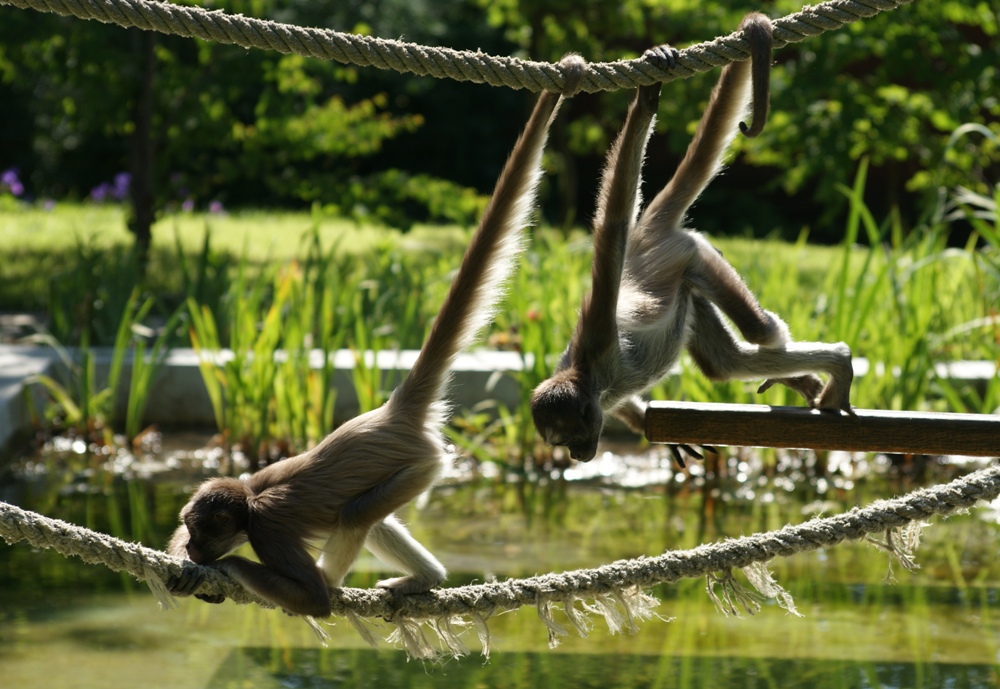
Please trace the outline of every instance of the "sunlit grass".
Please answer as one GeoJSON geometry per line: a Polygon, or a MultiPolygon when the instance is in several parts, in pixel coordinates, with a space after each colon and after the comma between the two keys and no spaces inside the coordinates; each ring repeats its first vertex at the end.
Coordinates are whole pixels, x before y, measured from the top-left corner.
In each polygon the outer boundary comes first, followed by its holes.
{"type": "MultiPolygon", "coordinates": [[[[163,217],[153,225],[149,268],[146,284],[153,293],[177,293],[183,288],[177,265],[177,242],[185,254],[194,258],[201,251],[206,233],[211,235],[213,252],[245,261],[252,265],[286,263],[303,254],[303,236],[315,232],[323,249],[331,251],[331,258],[365,255],[380,245],[400,246],[415,251],[449,252],[459,254],[470,232],[469,227],[416,225],[407,235],[382,227],[364,226],[342,218],[299,212],[249,210],[215,214],[197,213],[177,213],[163,217]]],[[[37,206],[22,205],[14,211],[0,208],[0,310],[38,310],[46,308],[51,280],[73,266],[83,247],[92,252],[128,252],[133,243],[123,206],[61,203],[49,211],[37,206]]]]}

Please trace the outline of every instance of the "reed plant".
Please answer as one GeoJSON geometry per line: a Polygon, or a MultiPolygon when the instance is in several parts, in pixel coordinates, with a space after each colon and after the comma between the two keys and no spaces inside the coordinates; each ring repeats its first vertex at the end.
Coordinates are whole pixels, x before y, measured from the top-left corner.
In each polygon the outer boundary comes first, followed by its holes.
{"type": "Polygon", "coordinates": [[[337,245],[324,249],[315,227],[303,236],[303,258],[283,265],[254,268],[244,257],[236,266],[236,275],[220,304],[212,305],[189,299],[192,345],[199,354],[201,371],[213,408],[217,425],[228,445],[238,445],[254,466],[275,453],[280,455],[301,451],[315,443],[332,430],[335,398],[333,355],[352,336],[350,344],[357,354],[352,379],[362,412],[382,404],[393,384],[377,367],[377,351],[419,345],[430,316],[423,310],[423,296],[429,284],[425,261],[411,258],[397,246],[382,243],[363,259],[339,253],[337,245]]]}
{"type": "Polygon", "coordinates": [[[154,303],[153,297],[142,298],[138,290],[133,290],[126,301],[116,335],[105,380],[98,379],[94,348],[90,347],[88,331],[84,329],[80,346],[74,349],[65,348],[51,333],[43,333],[31,339],[51,347],[57,354],[62,365],[63,375],[52,376],[44,374],[33,376],[28,382],[40,385],[49,396],[43,415],[51,427],[72,432],[108,446],[115,444],[114,424],[118,391],[122,383],[128,356],[131,351],[130,373],[125,405],[125,441],[130,444],[140,435],[153,377],[163,361],[178,320],[176,313],[157,336],[142,324],[154,303]]]}

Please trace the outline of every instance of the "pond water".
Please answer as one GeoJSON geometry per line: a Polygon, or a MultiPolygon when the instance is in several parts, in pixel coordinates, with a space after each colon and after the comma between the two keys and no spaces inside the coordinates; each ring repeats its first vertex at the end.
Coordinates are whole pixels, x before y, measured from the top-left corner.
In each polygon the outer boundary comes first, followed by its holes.
{"type": "MultiPolygon", "coordinates": [[[[587,638],[570,635],[550,650],[546,629],[532,608],[491,618],[492,656],[484,660],[472,630],[465,637],[472,654],[435,663],[410,661],[388,642],[372,650],[344,620],[335,619],[325,648],[303,622],[266,609],[184,600],[174,610],[160,611],[144,583],[22,544],[0,548],[0,686],[22,689],[65,687],[659,687],[735,689],[774,687],[1000,687],[1000,529],[997,504],[931,522],[917,551],[918,571],[905,571],[874,546],[851,544],[773,562],[774,577],[794,596],[801,617],[793,617],[769,600],[755,616],[729,617],[716,611],[700,579],[655,588],[661,619],[646,620],[635,635],[611,635],[600,618],[587,638]]],[[[417,536],[450,568],[449,585],[577,568],[777,528],[905,492],[922,484],[945,481],[981,466],[971,461],[918,462],[871,456],[772,454],[763,457],[738,451],[675,471],[666,451],[610,446],[594,463],[514,484],[473,476],[461,467],[426,499],[403,514],[417,536]]],[[[0,477],[0,500],[161,548],[191,487],[214,461],[212,453],[165,450],[139,458],[91,456],[69,443],[64,454],[17,462],[0,477]]],[[[363,556],[347,584],[367,587],[387,574],[373,558],[363,556]]],[[[180,445],[201,444],[203,437],[178,437],[180,445]]],[[[383,637],[391,630],[372,625],[383,637]]]]}

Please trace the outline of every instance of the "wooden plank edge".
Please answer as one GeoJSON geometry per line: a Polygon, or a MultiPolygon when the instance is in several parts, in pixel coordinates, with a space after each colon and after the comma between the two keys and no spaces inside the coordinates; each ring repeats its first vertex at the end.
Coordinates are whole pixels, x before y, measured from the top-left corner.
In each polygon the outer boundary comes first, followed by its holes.
{"type": "Polygon", "coordinates": [[[733,404],[653,401],[648,404],[645,419],[646,438],[655,443],[738,446],[938,455],[1000,456],[1000,415],[896,411],[855,409],[855,415],[796,407],[783,407],[754,404],[743,405],[733,404]]]}

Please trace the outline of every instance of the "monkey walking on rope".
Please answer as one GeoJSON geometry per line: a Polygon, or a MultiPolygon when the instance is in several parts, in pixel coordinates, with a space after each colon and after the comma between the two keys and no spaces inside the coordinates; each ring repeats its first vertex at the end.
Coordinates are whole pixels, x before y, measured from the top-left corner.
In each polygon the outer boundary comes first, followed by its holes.
{"type": "MultiPolygon", "coordinates": [[[[561,102],[558,94],[543,92],[507,162],[434,325],[410,373],[383,406],[345,423],[312,449],[300,455],[265,467],[247,478],[215,478],[203,483],[180,513],[182,523],[169,542],[168,552],[223,571],[249,590],[291,613],[325,618],[331,611],[330,587],[339,587],[363,546],[388,565],[405,573],[377,584],[401,595],[426,591],[442,582],[447,574],[442,564],[410,534],[393,513],[431,487],[449,455],[442,429],[448,414],[444,400],[453,360],[488,322],[521,247],[523,230],[534,207],[542,154],[549,127],[561,102]],[[249,541],[261,563],[227,553],[249,541]],[[318,563],[309,553],[308,544],[316,539],[323,543],[318,563]]],[[[194,593],[204,578],[193,567],[167,583],[170,590],[179,596],[194,593]]],[[[567,93],[576,92],[582,80],[585,62],[575,55],[563,59],[567,93]]],[[[209,602],[221,602],[224,597],[194,594],[209,602]]]]}

